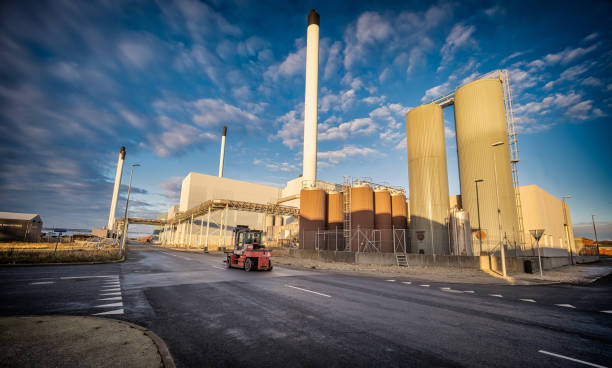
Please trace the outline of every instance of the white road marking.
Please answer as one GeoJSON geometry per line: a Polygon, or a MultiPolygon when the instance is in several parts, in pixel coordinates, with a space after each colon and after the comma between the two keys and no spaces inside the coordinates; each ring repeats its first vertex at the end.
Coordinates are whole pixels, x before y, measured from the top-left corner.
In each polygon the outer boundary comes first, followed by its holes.
{"type": "Polygon", "coordinates": [[[116,292],[122,290],[119,288],[113,288],[109,289],[99,290],[102,292],[116,292]]]}
{"type": "Polygon", "coordinates": [[[441,292],[442,291],[450,293],[463,293],[463,291],[458,290],[454,290],[450,288],[441,288],[441,292]]]}
{"type": "Polygon", "coordinates": [[[31,285],[40,285],[53,284],[56,282],[54,281],[44,281],[40,282],[33,282],[29,284],[31,285]]]}
{"type": "Polygon", "coordinates": [[[612,310],[605,310],[600,312],[605,313],[612,314],[612,310]]]}
{"type": "Polygon", "coordinates": [[[413,284],[409,281],[406,281],[402,282],[402,283],[410,285],[411,284],[413,284]]]}
{"type": "Polygon", "coordinates": [[[575,307],[573,305],[569,304],[554,304],[557,306],[562,307],[575,309],[575,307]]]}
{"type": "Polygon", "coordinates": [[[120,285],[120,282],[118,281],[114,282],[108,282],[103,284],[103,286],[106,286],[111,285],[109,286],[118,285],[116,286],[120,285]]]}
{"type": "Polygon", "coordinates": [[[389,282],[396,282],[396,280],[394,279],[390,279],[385,281],[389,282]]]}
{"type": "Polygon", "coordinates": [[[124,314],[124,310],[122,309],[117,309],[119,310],[115,310],[104,312],[93,314],[91,315],[113,315],[124,314]]]}
{"type": "Polygon", "coordinates": [[[97,308],[104,308],[119,307],[123,307],[123,303],[121,302],[116,302],[118,303],[113,303],[101,305],[94,306],[97,308]]]}
{"type": "Polygon", "coordinates": [[[122,297],[120,296],[116,296],[118,297],[113,297],[105,298],[97,299],[102,301],[113,300],[122,300],[122,297]]]}
{"type": "Polygon", "coordinates": [[[522,301],[527,302],[536,303],[536,301],[532,299],[519,299],[522,301]]]}
{"type": "Polygon", "coordinates": [[[420,285],[418,286],[425,287],[430,287],[430,285],[426,284],[422,284],[424,285],[420,285]]]}
{"type": "Polygon", "coordinates": [[[326,294],[321,293],[310,290],[297,287],[290,285],[285,284],[286,287],[288,287],[299,290],[315,294],[330,298],[331,298],[331,296],[326,294]]]}
{"type": "Polygon", "coordinates": [[[489,296],[501,298],[503,298],[503,295],[499,294],[489,294],[489,296]]]}
{"type": "Polygon", "coordinates": [[[211,266],[214,268],[225,270],[226,268],[215,266],[211,266]]]}
{"type": "Polygon", "coordinates": [[[113,292],[109,293],[101,293],[100,296],[110,296],[121,295],[121,292],[113,292]]]}
{"type": "Polygon", "coordinates": [[[468,291],[464,291],[462,292],[467,293],[474,294],[475,292],[476,291],[469,290],[468,291]]]}
{"type": "Polygon", "coordinates": [[[116,275],[102,275],[98,276],[81,276],[65,277],[61,277],[59,278],[63,280],[72,279],[76,279],[95,278],[114,278],[119,277],[116,275]]]}
{"type": "Polygon", "coordinates": [[[604,366],[600,365],[569,357],[563,355],[550,352],[543,350],[539,350],[538,352],[559,358],[568,360],[586,365],[594,367],[603,368],[607,368],[604,366]]]}

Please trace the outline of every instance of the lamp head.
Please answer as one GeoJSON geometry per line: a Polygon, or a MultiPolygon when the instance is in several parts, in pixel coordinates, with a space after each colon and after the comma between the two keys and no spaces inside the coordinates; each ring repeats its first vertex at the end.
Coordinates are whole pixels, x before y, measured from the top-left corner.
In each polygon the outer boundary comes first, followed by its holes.
{"type": "Polygon", "coordinates": [[[492,143],[491,146],[494,147],[499,146],[504,144],[504,142],[498,141],[499,142],[492,143]]]}

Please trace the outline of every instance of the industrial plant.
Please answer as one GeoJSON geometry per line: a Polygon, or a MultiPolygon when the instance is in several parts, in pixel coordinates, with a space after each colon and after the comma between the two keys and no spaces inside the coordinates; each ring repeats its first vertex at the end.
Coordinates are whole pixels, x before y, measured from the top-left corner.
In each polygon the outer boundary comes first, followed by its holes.
{"type": "MultiPolygon", "coordinates": [[[[157,219],[128,218],[128,224],[144,224],[156,226],[156,236],[163,245],[197,247],[207,250],[230,249],[232,232],[240,224],[263,231],[263,243],[269,246],[290,246],[303,253],[324,252],[385,255],[399,265],[405,264],[406,255],[475,257],[482,256],[500,257],[505,272],[506,257],[561,257],[566,264],[575,262],[574,240],[569,208],[565,202],[534,185],[519,186],[518,177],[519,154],[509,75],[506,70],[496,70],[457,88],[454,92],[408,111],[406,115],[406,130],[408,169],[408,189],[383,184],[386,178],[354,178],[349,173],[335,183],[317,180],[318,65],[319,61],[319,15],[314,10],[308,15],[304,117],[303,174],[289,182],[282,188],[225,178],[223,174],[227,127],[223,127],[218,176],[192,172],[183,179],[179,203],[157,219]],[[460,185],[460,195],[449,194],[443,112],[447,107],[454,110],[460,185]],[[545,228],[542,238],[534,239],[529,231],[545,228]]],[[[110,236],[123,232],[124,219],[115,220],[116,205],[126,151],[121,147],[107,230],[110,236]]]]}

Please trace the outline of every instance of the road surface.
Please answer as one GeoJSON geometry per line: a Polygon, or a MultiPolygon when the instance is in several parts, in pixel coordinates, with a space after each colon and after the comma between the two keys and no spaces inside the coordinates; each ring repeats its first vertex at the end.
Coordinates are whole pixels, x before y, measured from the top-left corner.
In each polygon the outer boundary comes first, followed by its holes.
{"type": "Polygon", "coordinates": [[[608,276],[589,286],[556,285],[552,286],[517,286],[435,283],[405,278],[388,279],[365,276],[339,274],[327,271],[294,269],[276,266],[272,272],[250,272],[226,268],[221,257],[131,245],[126,262],[117,264],[0,268],[0,315],[95,315],[130,321],[149,328],[165,340],[178,367],[226,366],[307,367],[435,366],[558,367],[612,366],[612,278],[608,276]]]}

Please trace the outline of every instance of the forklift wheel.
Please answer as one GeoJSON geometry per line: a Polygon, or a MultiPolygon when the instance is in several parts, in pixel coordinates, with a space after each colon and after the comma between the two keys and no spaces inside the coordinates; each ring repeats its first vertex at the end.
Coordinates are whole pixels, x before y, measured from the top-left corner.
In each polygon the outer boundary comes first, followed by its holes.
{"type": "Polygon", "coordinates": [[[273,262],[269,261],[269,266],[267,270],[268,271],[272,271],[273,267],[272,263],[273,262]]]}
{"type": "Polygon", "coordinates": [[[248,272],[252,270],[253,264],[252,260],[249,258],[247,258],[245,262],[244,267],[245,271],[248,272]]]}
{"type": "Polygon", "coordinates": [[[227,268],[231,268],[231,259],[229,255],[227,258],[226,265],[227,263],[227,268]]]}

